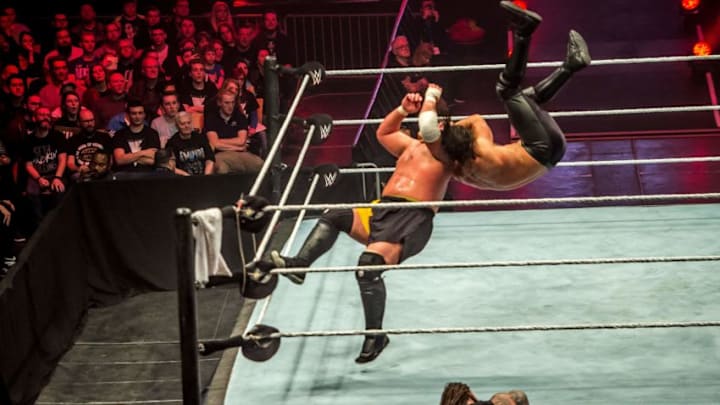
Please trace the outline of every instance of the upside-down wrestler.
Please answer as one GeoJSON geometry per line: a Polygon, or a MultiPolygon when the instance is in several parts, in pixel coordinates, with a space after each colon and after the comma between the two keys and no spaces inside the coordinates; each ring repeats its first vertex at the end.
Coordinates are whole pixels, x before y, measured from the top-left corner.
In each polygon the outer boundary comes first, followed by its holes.
{"type": "MultiPolygon", "coordinates": [[[[397,159],[396,168],[383,190],[381,202],[436,201],[442,199],[452,177],[484,189],[511,189],[525,184],[544,174],[562,158],[565,150],[564,135],[556,123],[539,105],[551,98],[574,73],[591,63],[586,44],[578,33],[571,30],[565,60],[562,66],[536,85],[522,90],[520,85],[525,73],[531,34],[543,19],[535,13],[522,9],[505,0],[500,6],[507,12],[514,35],[514,50],[497,82],[497,93],[504,103],[511,123],[518,131],[521,141],[503,146],[494,144],[491,130],[478,114],[458,122],[438,121],[437,106],[443,89],[431,83],[423,99],[420,94],[407,94],[402,100],[401,105],[386,116],[377,131],[377,140],[397,159]],[[405,116],[419,112],[419,139],[408,137],[400,128],[405,116]]],[[[420,252],[429,240],[433,227],[432,221],[437,208],[378,208],[368,209],[338,210],[324,212],[295,257],[283,257],[273,250],[268,261],[264,261],[262,267],[308,267],[332,247],[340,232],[344,232],[367,247],[358,259],[358,266],[397,264],[420,252]]],[[[386,298],[386,288],[380,271],[357,270],[356,277],[360,291],[367,329],[382,329],[386,298]]],[[[356,362],[365,363],[374,360],[389,343],[388,336],[382,335],[366,335],[356,362]]],[[[298,285],[304,281],[305,274],[294,273],[287,276],[298,285]]]]}

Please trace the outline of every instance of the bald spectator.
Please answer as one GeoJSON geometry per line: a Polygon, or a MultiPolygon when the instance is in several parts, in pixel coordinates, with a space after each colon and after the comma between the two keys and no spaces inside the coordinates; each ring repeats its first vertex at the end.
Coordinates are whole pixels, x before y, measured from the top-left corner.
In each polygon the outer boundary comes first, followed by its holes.
{"type": "Polygon", "coordinates": [[[164,85],[164,77],[160,77],[160,64],[156,57],[147,56],[141,62],[141,66],[140,75],[134,81],[128,92],[128,97],[142,100],[147,116],[148,121],[151,121],[157,117],[161,105],[162,89],[164,85]]]}
{"type": "Polygon", "coordinates": [[[80,111],[79,116],[80,132],[69,140],[67,148],[67,168],[70,175],[73,180],[78,181],[82,177],[87,175],[90,170],[90,164],[96,152],[103,151],[110,154],[112,147],[112,141],[108,133],[96,130],[94,115],[92,111],[85,109],[80,111]]]}
{"type": "Polygon", "coordinates": [[[97,101],[96,106],[91,106],[96,114],[96,124],[98,128],[106,128],[114,116],[124,111],[127,98],[126,87],[126,81],[124,75],[119,72],[115,72],[110,75],[108,82],[108,92],[105,96],[101,96],[97,101]]]}

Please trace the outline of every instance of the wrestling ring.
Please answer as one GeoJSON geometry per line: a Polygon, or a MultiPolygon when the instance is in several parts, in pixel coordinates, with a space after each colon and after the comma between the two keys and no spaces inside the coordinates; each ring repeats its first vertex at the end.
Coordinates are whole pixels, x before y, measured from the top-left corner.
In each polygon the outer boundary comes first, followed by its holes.
{"type": "MultiPolygon", "coordinates": [[[[275,229],[283,212],[297,214],[281,255],[292,255],[314,223],[305,216],[322,210],[373,207],[433,207],[448,208],[573,205],[581,208],[531,209],[517,211],[439,212],[435,218],[435,232],[422,253],[399,265],[363,266],[362,271],[384,271],[388,285],[387,330],[362,330],[362,310],[352,278],[331,273],[357,272],[356,260],[363,248],[345,235],[310,268],[273,269],[270,274],[244,273],[240,295],[258,300],[243,334],[220,340],[202,340],[197,338],[192,257],[192,212],[179,208],[176,219],[180,242],[178,249],[184,396],[187,404],[201,397],[197,374],[197,356],[239,346],[248,363],[239,356],[227,390],[226,403],[361,403],[384,403],[435,402],[445,381],[464,379],[478,392],[517,387],[527,391],[533,403],[564,403],[580,397],[583,403],[641,403],[651,397],[654,403],[707,403],[720,401],[716,386],[720,372],[714,364],[720,355],[720,280],[715,267],[720,258],[718,193],[661,194],[550,198],[440,201],[372,204],[368,202],[312,204],[316,191],[333,186],[338,177],[392,172],[393,168],[338,168],[330,165],[314,171],[303,204],[287,204],[310,145],[322,143],[336,126],[380,123],[381,118],[336,120],[322,113],[304,119],[293,116],[307,86],[318,86],[329,76],[500,69],[505,65],[489,65],[325,71],[319,63],[312,62],[290,72],[301,77],[301,84],[249,195],[256,195],[292,122],[302,122],[306,129],[305,141],[278,202],[263,209],[270,219],[266,229],[275,229]],[[425,335],[396,338],[373,364],[360,367],[351,362],[358,346],[357,335],[425,335]],[[309,280],[300,288],[277,275],[306,272],[309,280]],[[595,402],[586,400],[586,391],[598,396],[595,402]],[[647,205],[621,206],[633,202],[647,205]]],[[[583,166],[710,164],[720,161],[720,156],[650,158],[646,159],[560,162],[554,171],[583,166]]],[[[553,117],[675,113],[720,110],[718,104],[664,107],[550,112],[553,117]]],[[[697,60],[720,60],[720,55],[700,57],[667,57],[597,60],[590,65],[673,63],[697,60]]],[[[262,233],[253,262],[267,254],[273,232],[262,233]]],[[[528,68],[559,66],[561,62],[529,63],[528,68]]],[[[484,115],[485,120],[508,119],[505,114],[484,115]]],[[[239,215],[236,208],[224,207],[225,215],[239,215]]]]}

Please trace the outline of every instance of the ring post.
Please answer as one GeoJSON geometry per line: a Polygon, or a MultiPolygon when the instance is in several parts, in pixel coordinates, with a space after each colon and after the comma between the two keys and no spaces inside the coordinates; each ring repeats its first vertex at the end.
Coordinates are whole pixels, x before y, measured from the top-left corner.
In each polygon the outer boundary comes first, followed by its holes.
{"type": "MultiPolygon", "coordinates": [[[[276,56],[268,56],[264,62],[265,87],[264,116],[269,118],[265,121],[268,129],[268,143],[273,146],[276,141],[279,129],[279,123],[276,118],[279,114],[280,101],[279,80],[279,65],[276,56]]],[[[281,173],[280,169],[281,161],[280,153],[276,153],[271,156],[271,161],[272,173],[271,177],[272,191],[272,201],[278,201],[280,195],[281,183],[281,173]]]]}
{"type": "Polygon", "coordinates": [[[175,224],[177,239],[176,249],[177,259],[177,284],[179,323],[183,394],[183,404],[188,405],[201,405],[199,362],[197,348],[198,339],[197,324],[197,309],[195,291],[194,257],[191,210],[187,208],[177,208],[175,216],[175,224]]]}

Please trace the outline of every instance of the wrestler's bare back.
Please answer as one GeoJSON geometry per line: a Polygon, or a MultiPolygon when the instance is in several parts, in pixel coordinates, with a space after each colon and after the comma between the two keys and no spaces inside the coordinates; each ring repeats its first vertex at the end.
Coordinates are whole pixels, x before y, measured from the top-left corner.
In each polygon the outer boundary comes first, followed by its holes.
{"type": "Polygon", "coordinates": [[[396,196],[421,201],[432,201],[443,200],[452,172],[451,168],[433,156],[427,144],[417,140],[413,140],[398,157],[395,170],[382,192],[384,196],[396,196]]]}
{"type": "Polygon", "coordinates": [[[482,117],[478,115],[473,115],[454,124],[470,128],[474,137],[473,150],[475,154],[474,159],[466,162],[463,166],[456,170],[455,178],[476,188],[498,190],[505,190],[517,188],[534,180],[546,173],[548,169],[539,163],[525,150],[520,142],[515,142],[505,145],[494,144],[492,131],[482,117]]]}

